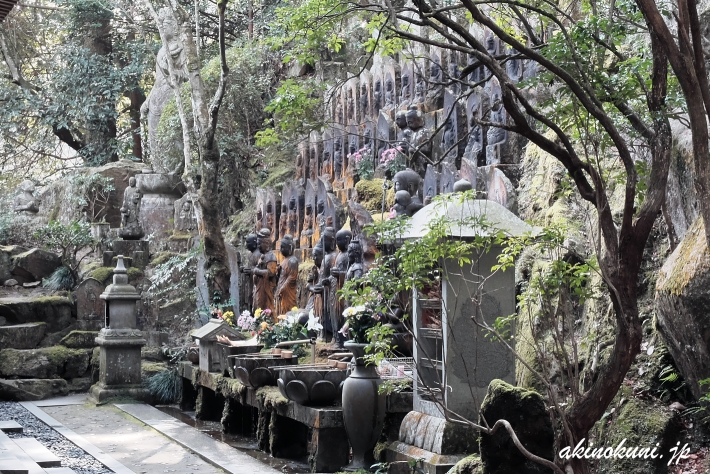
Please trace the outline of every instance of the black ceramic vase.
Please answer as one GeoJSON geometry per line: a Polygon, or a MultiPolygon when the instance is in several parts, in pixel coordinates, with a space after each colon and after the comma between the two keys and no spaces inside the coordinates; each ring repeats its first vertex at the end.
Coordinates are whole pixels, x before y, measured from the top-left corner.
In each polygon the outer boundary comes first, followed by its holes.
{"type": "Polygon", "coordinates": [[[374,365],[365,365],[363,358],[367,344],[357,343],[347,341],[345,345],[346,350],[352,352],[355,357],[356,363],[350,375],[344,382],[342,393],[343,416],[346,432],[352,448],[353,458],[351,463],[343,469],[350,471],[361,469],[369,469],[374,463],[373,449],[378,441],[384,424],[386,405],[386,394],[378,394],[378,390],[381,380],[374,365]]]}

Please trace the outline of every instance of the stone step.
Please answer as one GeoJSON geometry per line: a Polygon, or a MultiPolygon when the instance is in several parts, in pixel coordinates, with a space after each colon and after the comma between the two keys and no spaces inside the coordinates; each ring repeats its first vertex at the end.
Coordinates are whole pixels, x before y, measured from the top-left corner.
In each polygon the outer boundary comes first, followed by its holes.
{"type": "Polygon", "coordinates": [[[13,420],[4,421],[0,420],[0,431],[7,433],[10,432],[14,432],[23,433],[23,427],[19,424],[13,420]]]}
{"type": "Polygon", "coordinates": [[[27,323],[14,325],[0,326],[0,349],[12,348],[17,349],[31,349],[36,348],[45,335],[47,326],[45,322],[31,322],[27,323]]]}
{"type": "Polygon", "coordinates": [[[44,471],[47,474],[76,474],[76,472],[70,468],[68,467],[57,467],[53,468],[45,468],[44,471]]]}
{"type": "Polygon", "coordinates": [[[17,447],[12,448],[10,447],[11,441],[9,437],[0,431],[0,473],[5,474],[29,474],[30,463],[23,459],[19,459],[16,455],[17,447]]]}
{"type": "Polygon", "coordinates": [[[41,467],[61,467],[61,460],[34,438],[17,438],[12,440],[15,444],[25,452],[35,463],[41,467]]]}

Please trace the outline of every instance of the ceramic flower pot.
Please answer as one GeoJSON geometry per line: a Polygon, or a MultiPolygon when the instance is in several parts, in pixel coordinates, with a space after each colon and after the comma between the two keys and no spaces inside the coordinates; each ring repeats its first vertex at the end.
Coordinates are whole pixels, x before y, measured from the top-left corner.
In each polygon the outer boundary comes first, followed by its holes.
{"type": "Polygon", "coordinates": [[[344,382],[342,395],[343,417],[346,431],[352,448],[353,456],[352,462],[343,469],[350,471],[361,469],[369,469],[374,462],[373,450],[380,436],[384,424],[386,405],[386,395],[377,393],[381,380],[374,365],[365,365],[363,358],[367,344],[345,342],[346,349],[354,354],[355,362],[351,374],[344,382]]]}

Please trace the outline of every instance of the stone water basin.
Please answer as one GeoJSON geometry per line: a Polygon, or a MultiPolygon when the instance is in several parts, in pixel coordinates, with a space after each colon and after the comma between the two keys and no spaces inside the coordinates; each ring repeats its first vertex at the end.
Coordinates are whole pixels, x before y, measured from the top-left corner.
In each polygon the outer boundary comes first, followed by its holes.
{"type": "Polygon", "coordinates": [[[293,357],[289,358],[281,358],[279,354],[263,353],[249,353],[251,354],[230,355],[229,360],[231,376],[236,379],[242,384],[248,387],[255,389],[269,385],[277,385],[276,379],[279,377],[275,370],[282,366],[293,366],[298,364],[298,358],[293,357]]]}
{"type": "Polygon", "coordinates": [[[222,375],[235,378],[232,372],[232,363],[229,358],[232,356],[254,353],[258,353],[263,347],[263,345],[257,344],[239,345],[235,346],[218,343],[217,344],[219,348],[220,360],[220,371],[222,375]]]}
{"type": "Polygon", "coordinates": [[[279,376],[277,383],[281,394],[287,398],[302,405],[324,406],[331,405],[340,400],[343,383],[347,377],[346,370],[322,364],[314,364],[295,367],[289,367],[279,368],[279,376]]]}

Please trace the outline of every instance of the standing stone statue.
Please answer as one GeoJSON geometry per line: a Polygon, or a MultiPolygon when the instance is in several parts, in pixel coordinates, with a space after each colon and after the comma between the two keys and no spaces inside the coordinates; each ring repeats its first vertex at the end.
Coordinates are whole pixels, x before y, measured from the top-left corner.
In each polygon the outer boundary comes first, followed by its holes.
{"type": "Polygon", "coordinates": [[[290,198],[288,205],[288,215],[286,219],[287,221],[287,233],[297,237],[298,215],[297,204],[295,196],[290,198]]]}
{"type": "Polygon", "coordinates": [[[385,104],[383,108],[386,110],[388,110],[395,107],[395,86],[393,78],[387,78],[385,85],[385,104]]]}
{"type": "Polygon", "coordinates": [[[346,274],[345,281],[357,280],[363,276],[365,271],[363,263],[363,252],[362,247],[358,238],[354,238],[350,243],[347,250],[348,260],[348,269],[346,274]]]}
{"type": "Polygon", "coordinates": [[[252,270],[256,265],[261,254],[258,248],[258,238],[257,234],[249,234],[246,238],[246,248],[251,254],[248,260],[247,266],[240,266],[239,268],[244,277],[240,280],[240,291],[241,301],[244,301],[246,307],[252,310],[253,306],[252,275],[252,270]]]}
{"type": "Polygon", "coordinates": [[[144,236],[144,232],[139,221],[140,206],[142,195],[140,191],[136,186],[136,180],[134,176],[129,179],[129,186],[125,189],[123,203],[120,209],[122,216],[122,227],[118,232],[119,236],[126,240],[137,240],[144,236]]]}
{"type": "Polygon", "coordinates": [[[427,161],[431,154],[431,148],[430,133],[429,129],[424,126],[424,118],[421,112],[415,106],[411,106],[406,114],[407,125],[412,131],[412,135],[409,152],[410,158],[410,167],[423,178],[425,174],[427,161]]]}
{"type": "Polygon", "coordinates": [[[323,303],[323,318],[322,323],[326,332],[336,333],[337,327],[338,316],[334,314],[336,297],[335,292],[337,288],[337,284],[334,276],[330,272],[335,266],[337,255],[335,243],[335,232],[333,227],[326,227],[323,232],[321,241],[322,241],[324,255],[319,274],[319,285],[321,288],[323,303]]]}
{"type": "Polygon", "coordinates": [[[283,202],[281,206],[281,212],[279,217],[278,228],[279,230],[278,235],[283,239],[284,236],[289,233],[288,230],[288,203],[283,202]]]}
{"type": "Polygon", "coordinates": [[[161,148],[162,143],[158,136],[157,130],[165,106],[174,95],[171,82],[178,80],[176,86],[188,80],[188,74],[186,56],[183,52],[179,35],[179,27],[170,7],[160,8],[158,13],[159,19],[165,33],[165,42],[156,55],[155,82],[148,96],[140,109],[141,117],[147,124],[148,137],[147,142],[150,155],[150,161],[156,172],[180,174],[184,166],[184,161],[181,157],[182,153],[166,153],[167,150],[161,148]],[[171,78],[169,62],[179,66],[173,70],[175,77],[171,78]]]}
{"type": "Polygon", "coordinates": [[[24,180],[19,187],[19,192],[15,199],[13,208],[15,212],[30,214],[35,214],[39,212],[39,200],[34,196],[35,186],[31,180],[24,180]]]}
{"type": "Polygon", "coordinates": [[[293,256],[294,244],[293,237],[289,234],[285,234],[281,241],[280,251],[284,258],[280,266],[279,278],[275,293],[276,299],[276,314],[279,315],[285,314],[297,305],[297,295],[298,269],[299,263],[297,257],[293,256]]]}
{"type": "Polygon", "coordinates": [[[404,154],[407,155],[409,154],[411,139],[412,141],[412,131],[407,125],[406,111],[401,110],[397,112],[395,116],[395,122],[399,130],[397,133],[397,146],[401,147],[404,154]]]}
{"type": "Polygon", "coordinates": [[[305,205],[305,214],[303,224],[303,229],[301,233],[301,248],[311,248],[313,240],[312,239],[314,232],[314,212],[312,204],[310,202],[305,205]]]}
{"type": "Polygon", "coordinates": [[[423,181],[417,173],[410,169],[406,169],[395,174],[393,178],[396,205],[395,210],[399,215],[404,214],[411,216],[424,206],[419,196],[419,192],[422,185],[423,181]],[[408,200],[405,193],[410,195],[408,200]]]}
{"type": "Polygon", "coordinates": [[[339,251],[336,258],[334,267],[330,273],[335,277],[336,287],[332,289],[336,294],[335,306],[334,311],[334,316],[337,317],[337,327],[334,331],[335,335],[342,326],[345,320],[342,315],[345,308],[344,302],[341,297],[337,297],[337,291],[341,290],[343,286],[348,267],[348,257],[347,250],[352,238],[352,232],[349,230],[342,229],[336,233],[335,239],[337,247],[339,251]]]}
{"type": "Polygon", "coordinates": [[[253,292],[253,310],[260,308],[263,310],[268,308],[274,313],[274,289],[277,282],[277,276],[278,266],[276,257],[271,249],[272,242],[271,237],[271,231],[267,228],[262,228],[258,234],[258,249],[260,253],[258,260],[252,270],[253,292]]]}
{"type": "Polygon", "coordinates": [[[383,99],[382,82],[379,78],[374,81],[373,96],[373,106],[372,115],[375,117],[379,116],[379,112],[383,105],[383,99]]]}
{"type": "Polygon", "coordinates": [[[316,317],[320,320],[322,320],[323,310],[323,302],[322,298],[323,288],[319,285],[320,275],[320,268],[322,264],[324,255],[323,246],[321,241],[318,241],[312,251],[313,264],[307,278],[307,288],[309,292],[309,299],[306,308],[308,311],[313,310],[316,317]]]}
{"type": "Polygon", "coordinates": [[[197,229],[197,223],[194,212],[192,199],[188,192],[183,197],[174,203],[174,229],[176,233],[185,234],[190,234],[197,229]]]}

